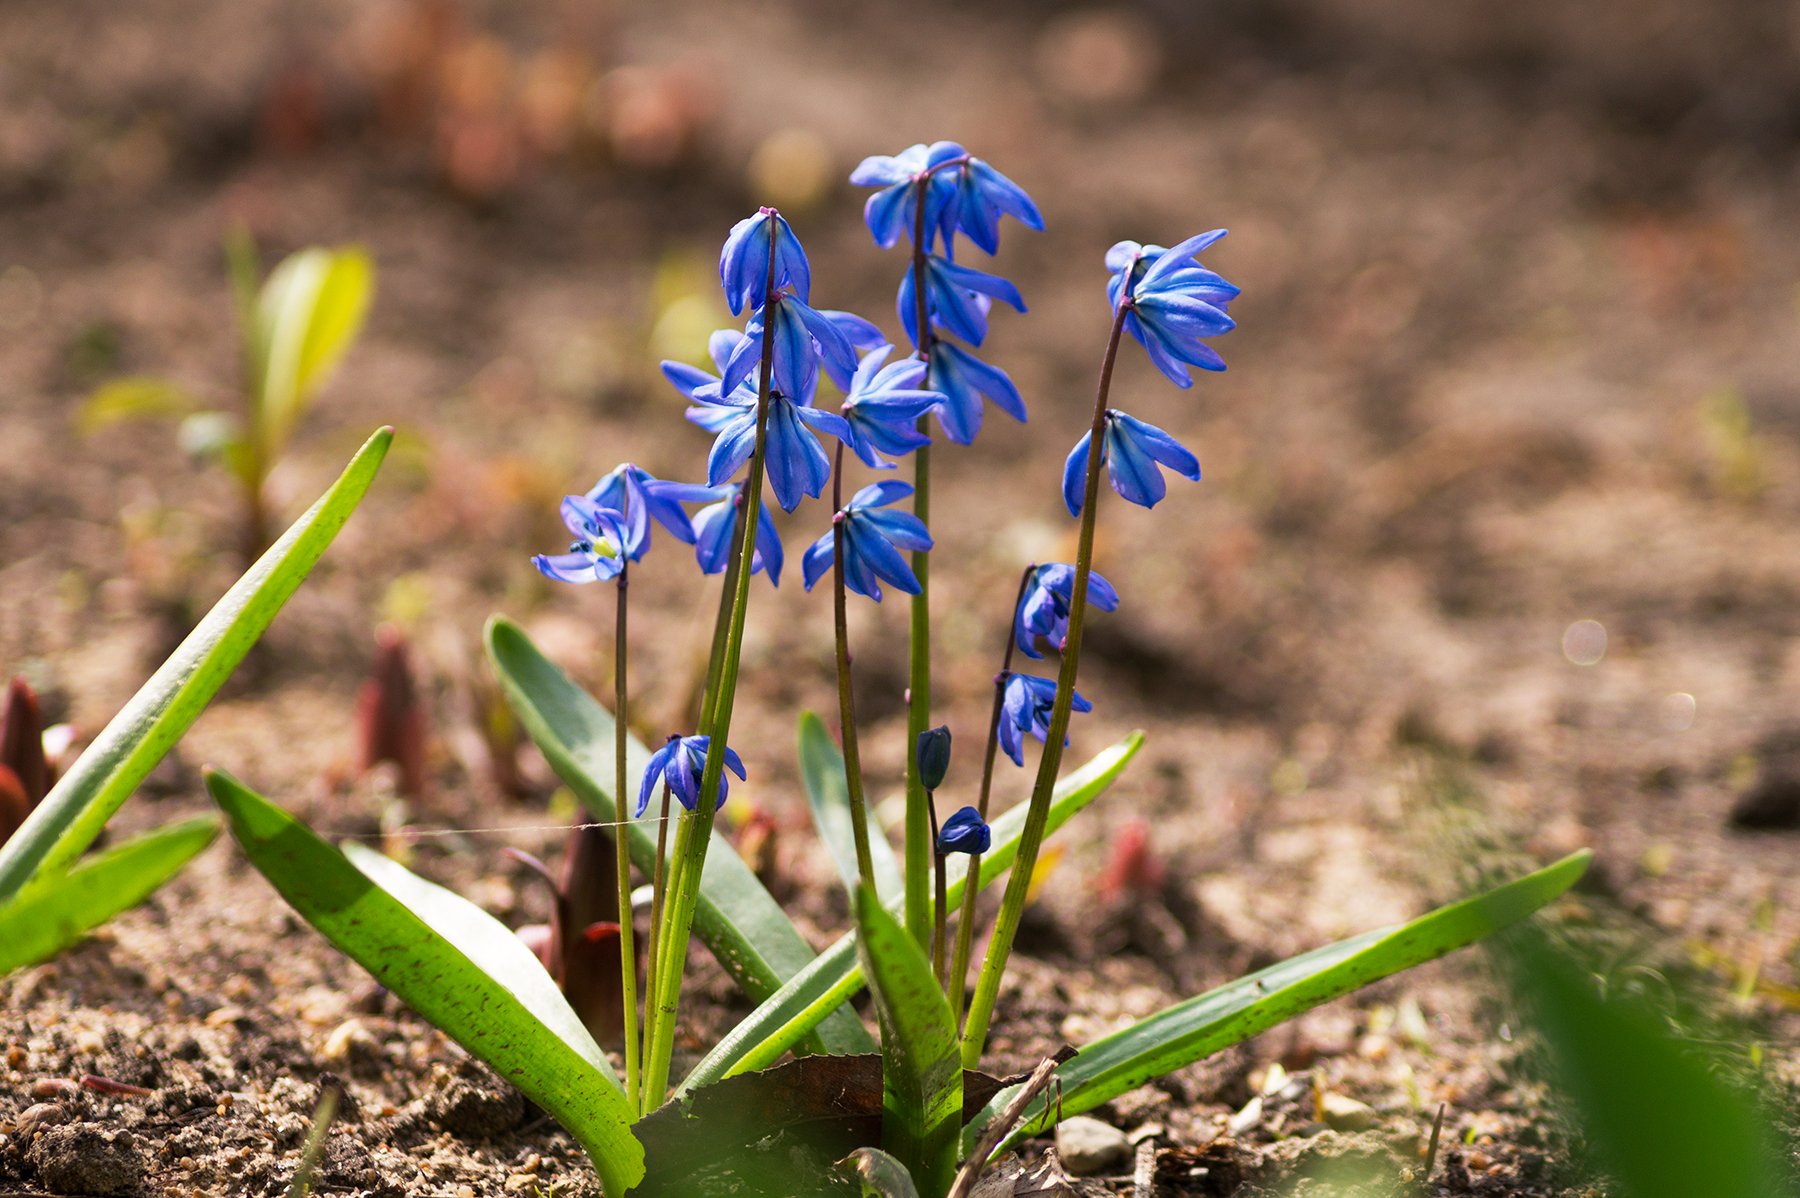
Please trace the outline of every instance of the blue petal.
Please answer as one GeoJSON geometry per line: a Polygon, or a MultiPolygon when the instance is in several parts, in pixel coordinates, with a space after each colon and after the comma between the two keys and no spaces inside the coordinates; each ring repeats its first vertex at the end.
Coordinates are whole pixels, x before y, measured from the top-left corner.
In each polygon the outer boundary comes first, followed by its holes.
{"type": "Polygon", "coordinates": [[[776,213],[773,218],[775,224],[776,286],[791,286],[795,294],[803,301],[808,299],[810,294],[810,266],[800,242],[785,218],[776,213]]]}
{"type": "Polygon", "coordinates": [[[864,487],[854,494],[846,509],[851,510],[880,507],[894,503],[913,494],[913,487],[909,484],[896,480],[882,480],[864,487]]]}
{"type": "Polygon", "coordinates": [[[744,338],[744,333],[736,329],[727,328],[716,330],[708,337],[708,354],[717,369],[722,373],[733,352],[744,338]]]}
{"type": "Polygon", "coordinates": [[[661,363],[662,373],[673,386],[689,399],[693,399],[695,389],[709,384],[716,385],[719,380],[715,377],[696,367],[678,361],[666,360],[661,363]]]}
{"type": "Polygon", "coordinates": [[[1037,232],[1044,229],[1044,221],[1036,206],[1024,190],[983,160],[976,158],[970,161],[966,170],[989,203],[1037,232]]]}
{"type": "Polygon", "coordinates": [[[743,219],[734,225],[722,249],[719,266],[721,281],[730,310],[736,316],[747,306],[754,308],[762,304],[766,295],[769,242],[769,218],[766,210],[743,219]]]}
{"type": "Polygon", "coordinates": [[[1161,254],[1149,267],[1140,283],[1139,287],[1153,287],[1171,273],[1186,266],[1193,257],[1226,235],[1227,230],[1221,228],[1202,233],[1187,239],[1161,254]]]}
{"type": "Polygon", "coordinates": [[[715,441],[708,458],[708,481],[710,485],[719,485],[733,476],[748,460],[755,450],[755,417],[750,415],[740,418],[723,430],[715,441]]]}
{"type": "Polygon", "coordinates": [[[1119,430],[1116,424],[1109,422],[1106,436],[1107,446],[1107,463],[1111,483],[1116,492],[1130,502],[1150,509],[1166,495],[1166,484],[1154,461],[1135,437],[1119,430]]]}
{"type": "Polygon", "coordinates": [[[834,531],[828,531],[811,544],[803,556],[802,566],[804,587],[809,593],[821,576],[831,568],[834,558],[834,531]]]}
{"type": "Polygon", "coordinates": [[[765,569],[772,586],[778,586],[784,562],[784,550],[768,504],[760,504],[758,511],[758,528],[752,565],[753,574],[757,569],[765,569]]]}
{"type": "Polygon", "coordinates": [[[694,543],[697,562],[703,573],[709,575],[724,572],[729,562],[732,535],[735,525],[735,499],[729,498],[702,509],[693,516],[693,523],[696,535],[694,543]]]}
{"type": "Polygon", "coordinates": [[[635,814],[641,817],[647,808],[651,794],[657,781],[664,773],[671,758],[676,751],[680,743],[678,738],[671,737],[666,744],[654,752],[647,763],[640,785],[635,814]]]}
{"type": "Polygon", "coordinates": [[[1092,430],[1084,434],[1066,459],[1063,478],[1063,494],[1066,505],[1072,516],[1079,516],[1084,502],[1092,430]]]}
{"type": "Polygon", "coordinates": [[[880,530],[869,526],[869,514],[860,514],[849,522],[855,545],[853,556],[860,558],[877,576],[909,594],[919,594],[920,584],[909,564],[894,545],[882,535],[880,530]]]}
{"type": "Polygon", "coordinates": [[[1149,457],[1191,480],[1198,481],[1201,476],[1201,468],[1196,456],[1163,430],[1120,411],[1113,411],[1112,417],[1121,434],[1135,441],[1149,457]]]}
{"type": "Polygon", "coordinates": [[[901,548],[916,552],[929,551],[934,545],[933,539],[926,525],[913,513],[902,511],[861,510],[856,513],[854,518],[879,532],[883,539],[901,548]]]}
{"type": "Polygon", "coordinates": [[[877,245],[883,248],[889,248],[896,244],[905,231],[909,207],[908,200],[914,189],[909,180],[896,183],[869,196],[865,203],[864,213],[865,221],[877,245]]]}
{"type": "Polygon", "coordinates": [[[774,495],[784,511],[794,511],[803,495],[818,496],[830,476],[830,463],[817,439],[796,417],[794,405],[785,399],[771,400],[765,443],[765,469],[774,495]]]}

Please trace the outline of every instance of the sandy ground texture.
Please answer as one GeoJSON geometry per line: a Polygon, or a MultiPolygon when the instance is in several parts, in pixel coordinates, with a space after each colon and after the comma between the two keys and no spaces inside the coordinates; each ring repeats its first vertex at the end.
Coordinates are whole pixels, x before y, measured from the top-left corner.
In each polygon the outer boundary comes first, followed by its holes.
{"type": "MultiPolygon", "coordinates": [[[[1797,20],[1788,5],[1639,0],[1602,16],[1538,1],[1464,8],[1401,0],[1129,5],[551,5],[20,0],[0,8],[0,666],[39,683],[53,714],[92,734],[231,578],[235,496],[222,472],[190,463],[164,424],[76,433],[81,397],[114,374],[156,373],[226,403],[237,375],[220,238],[242,221],[271,255],[310,243],[362,242],[378,262],[379,295],[367,335],[309,418],[273,486],[291,516],[376,424],[401,430],[378,487],[252,660],[118,821],[137,829],[206,808],[197,766],[220,763],[336,834],[373,836],[400,812],[381,778],[350,779],[349,711],[383,619],[408,628],[432,713],[431,791],[404,811],[422,830],[530,828],[420,837],[414,863],[514,924],[543,917],[548,896],[501,848],[553,854],[547,770],[527,752],[523,797],[503,795],[466,744],[487,687],[480,623],[505,611],[590,685],[609,678],[607,601],[542,583],[525,558],[559,546],[554,501],[626,458],[665,476],[697,477],[708,445],[655,370],[726,321],[711,263],[729,223],[762,201],[782,204],[811,252],[818,303],[862,311],[891,330],[900,256],[871,246],[844,175],[860,156],[946,135],[971,145],[1035,194],[1049,231],[1005,230],[997,268],[1021,285],[1031,314],[996,313],[987,353],[1017,379],[1032,413],[1023,427],[991,409],[978,444],[936,453],[937,705],[964,747],[948,788],[965,800],[1018,565],[1071,552],[1059,467],[1084,424],[1105,330],[1103,250],[1120,237],[1162,242],[1229,225],[1210,263],[1244,287],[1224,374],[1179,392],[1128,351],[1114,401],[1193,445],[1207,474],[1149,513],[1107,500],[1097,561],[1125,602],[1091,629],[1071,762],[1143,727],[1148,747],[1065,845],[1003,1000],[994,1067],[1005,1072],[1278,957],[1419,912],[1462,885],[1456,824],[1539,860],[1591,845],[1598,861],[1577,909],[1601,910],[1727,995],[1779,1078],[1794,1066],[1800,759],[1800,287],[1797,20]],[[1168,878],[1157,896],[1108,905],[1104,863],[1137,818],[1168,878]],[[1733,806],[1754,799],[1764,828],[1736,827],[1733,806]]],[[[62,959],[0,980],[0,1193],[282,1194],[322,1085],[336,1079],[353,1100],[331,1137],[319,1192],[402,1196],[598,1192],[572,1141],[322,943],[224,842],[154,899],[62,959]],[[74,1084],[89,1073],[150,1092],[113,1095],[74,1084]]],[[[1101,1109],[1106,1122],[1160,1148],[1155,1194],[1275,1194],[1312,1160],[1374,1154],[1411,1169],[1440,1102],[1447,1146],[1426,1193],[1604,1194],[1577,1173],[1478,954],[1468,953],[1374,988],[1101,1109]],[[1334,1097],[1338,1128],[1319,1124],[1313,1092],[1334,1097]]],[[[795,712],[833,707],[828,595],[800,589],[797,556],[826,520],[816,503],[783,520],[791,573],[777,593],[758,582],[733,740],[752,772],[741,792],[776,821],[772,884],[821,944],[846,920],[833,870],[808,831],[792,750],[795,712]]],[[[717,593],[665,542],[634,581],[639,726],[649,736],[679,727],[717,593]]],[[[891,797],[903,754],[904,611],[895,602],[853,611],[866,764],[876,794],[891,797]]],[[[747,1009],[700,952],[684,1053],[747,1009]]],[[[996,801],[1022,798],[1028,776],[1004,764],[996,801]]],[[[1131,1193],[1130,1157],[1090,1184],[1131,1193]]]]}

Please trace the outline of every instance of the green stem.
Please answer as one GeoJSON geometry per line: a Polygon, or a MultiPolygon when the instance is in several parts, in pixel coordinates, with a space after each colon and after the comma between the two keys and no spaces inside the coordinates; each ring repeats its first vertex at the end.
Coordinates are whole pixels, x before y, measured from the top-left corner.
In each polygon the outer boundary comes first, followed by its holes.
{"type": "MultiPolygon", "coordinates": [[[[667,871],[665,865],[670,808],[670,788],[665,780],[662,788],[656,852],[652,875],[652,900],[649,919],[650,950],[647,956],[647,969],[644,989],[646,1004],[650,1003],[656,991],[658,959],[662,942],[661,929],[667,871]]],[[[647,1100],[641,1084],[629,1095],[640,1114],[644,1112],[647,1100]]],[[[643,1052],[646,1059],[649,1053],[650,1016],[646,1005],[643,1052]]]]}
{"type": "MultiPolygon", "coordinates": [[[[910,600],[906,775],[904,924],[921,948],[927,945],[931,932],[929,881],[932,852],[926,796],[915,752],[909,751],[930,724],[931,696],[929,557],[925,551],[913,551],[910,561],[920,587],[910,600]]],[[[932,337],[925,283],[927,263],[924,190],[922,186],[915,212],[912,265],[918,354],[927,365],[927,375],[919,386],[930,387],[929,368],[932,337]]],[[[930,528],[930,445],[922,445],[914,452],[914,515],[930,528]]]]}
{"type": "Polygon", "coordinates": [[[626,1095],[635,1105],[639,1091],[639,1045],[636,982],[637,967],[627,826],[630,816],[626,787],[628,728],[628,586],[629,562],[622,564],[617,578],[614,668],[615,678],[615,756],[614,789],[616,825],[611,831],[616,855],[624,1048],[626,1071],[626,1095]]]}
{"type": "MultiPolygon", "coordinates": [[[[1024,567],[1006,628],[1001,669],[994,678],[994,697],[987,735],[977,809],[982,821],[987,822],[992,782],[997,758],[998,731],[1003,713],[1005,690],[1015,646],[1012,624],[1036,568],[1035,564],[1024,567]]],[[[962,1018],[979,891],[981,853],[971,854],[969,877],[973,883],[965,887],[962,899],[948,990],[954,1020],[959,1026],[962,1018]]]]}
{"type": "Polygon", "coordinates": [[[837,447],[833,475],[834,626],[842,744],[853,835],[860,882],[869,884],[874,876],[854,701],[847,623],[847,591],[845,579],[845,534],[842,489],[845,445],[840,441],[837,447]]]}
{"type": "Polygon", "coordinates": [[[945,855],[937,847],[940,831],[935,805],[935,792],[927,790],[927,800],[931,823],[935,885],[935,898],[932,911],[933,921],[930,955],[933,973],[941,986],[946,984],[946,953],[947,887],[945,855]]]}
{"type": "Polygon", "coordinates": [[[728,632],[732,601],[735,595],[737,574],[740,568],[742,493],[741,488],[734,503],[734,521],[731,551],[723,578],[708,662],[705,684],[695,728],[709,727],[715,711],[719,672],[723,662],[723,652],[728,632]]]}
{"type": "Polygon", "coordinates": [[[1043,836],[1071,714],[1071,706],[1077,677],[1091,572],[1100,476],[1103,468],[1106,409],[1112,373],[1125,319],[1132,307],[1129,293],[1118,304],[1101,368],[1090,432],[1087,471],[1068,627],[1054,702],[1018,852],[987,949],[963,1033],[963,1061],[968,1069],[979,1063],[1004,970],[1023,911],[1043,836]]]}
{"type": "MultiPolygon", "coordinates": [[[[710,740],[695,810],[685,815],[678,833],[663,948],[664,967],[660,968],[651,1054],[645,1065],[647,1105],[660,1105],[666,1093],[681,983],[706,852],[709,847],[726,754],[742,648],[754,546],[764,480],[768,413],[770,407],[774,336],[766,332],[762,344],[754,447],[745,485],[731,616],[712,700],[711,719],[701,726],[710,740]]],[[[777,238],[771,236],[764,307],[776,300],[775,279],[777,238]]]]}

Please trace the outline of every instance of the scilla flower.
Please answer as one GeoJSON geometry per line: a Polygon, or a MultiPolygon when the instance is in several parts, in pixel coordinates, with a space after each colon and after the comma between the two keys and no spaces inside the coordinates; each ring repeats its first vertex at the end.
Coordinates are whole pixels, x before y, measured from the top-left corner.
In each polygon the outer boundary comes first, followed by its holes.
{"type": "Polygon", "coordinates": [[[1191,387],[1190,365],[1214,371],[1227,369],[1222,357],[1201,339],[1229,332],[1236,324],[1224,309],[1241,291],[1216,273],[1194,264],[1193,257],[1223,237],[1227,230],[1217,229],[1191,238],[1170,249],[1127,241],[1118,243],[1107,252],[1106,261],[1110,274],[1108,297],[1115,310],[1122,301],[1130,305],[1124,327],[1146,350],[1154,365],[1181,388],[1191,387]]]}
{"type": "MultiPolygon", "coordinates": [[[[809,380],[798,401],[779,389],[770,395],[765,436],[765,465],[771,488],[784,511],[793,511],[803,495],[817,497],[830,478],[830,462],[816,435],[821,431],[850,443],[855,436],[843,416],[809,406],[814,380],[809,380]]],[[[722,400],[714,384],[695,387],[691,396],[700,407],[690,410],[689,417],[717,435],[708,460],[708,485],[716,487],[732,477],[755,452],[758,397],[750,388],[738,387],[722,400]]]]}
{"type": "Polygon", "coordinates": [[[966,806],[947,817],[939,831],[936,848],[940,856],[956,853],[979,854],[987,852],[991,844],[991,829],[981,818],[976,808],[966,806]]]}
{"type": "Polygon", "coordinates": [[[1020,423],[1027,421],[1027,413],[1020,393],[1006,373],[978,359],[967,351],[947,340],[936,340],[932,346],[930,379],[943,393],[944,401],[937,409],[938,419],[948,437],[958,444],[971,444],[981,428],[983,417],[983,395],[1020,423]]]}
{"type": "MultiPolygon", "coordinates": [[[[1023,733],[1028,732],[1041,742],[1047,737],[1049,721],[1057,689],[1056,680],[1016,673],[1007,676],[1004,686],[1003,712],[998,729],[999,745],[1017,765],[1023,766],[1023,733]]],[[[1084,713],[1092,710],[1092,703],[1076,691],[1072,697],[1071,710],[1084,713]]]]}
{"type": "Polygon", "coordinates": [[[579,584],[610,580],[618,576],[627,560],[626,550],[628,536],[623,515],[615,509],[603,507],[587,496],[566,496],[560,507],[561,516],[573,539],[567,553],[558,555],[535,555],[531,561],[544,576],[561,581],[579,584]]]}
{"type": "Polygon", "coordinates": [[[919,389],[927,373],[927,364],[912,357],[884,365],[894,347],[885,344],[864,355],[852,379],[842,410],[854,437],[846,443],[871,468],[891,468],[894,464],[880,457],[878,451],[902,456],[928,443],[930,439],[917,430],[918,418],[946,400],[941,392],[919,389]]]}
{"type": "Polygon", "coordinates": [[[918,217],[918,206],[922,196],[926,206],[924,226],[926,245],[929,249],[947,215],[950,227],[942,231],[947,235],[954,230],[957,183],[947,168],[967,153],[960,144],[942,141],[931,145],[915,144],[895,156],[877,155],[865,158],[850,175],[852,185],[880,188],[865,203],[865,220],[877,244],[884,248],[893,246],[903,234],[911,236],[918,217]]]}
{"type": "MultiPolygon", "coordinates": [[[[928,316],[933,324],[975,345],[979,345],[985,339],[989,301],[998,300],[1023,313],[1027,309],[1016,286],[1002,277],[956,263],[940,255],[933,254],[926,258],[925,279],[928,316]]],[[[915,345],[919,342],[914,272],[909,269],[903,277],[898,293],[898,310],[903,325],[915,345]]]]}
{"type": "MultiPolygon", "coordinates": [[[[724,498],[694,513],[696,559],[704,574],[719,574],[727,568],[737,527],[737,515],[741,508],[742,483],[732,483],[723,488],[710,489],[713,496],[723,492],[724,498]]],[[[771,585],[777,585],[784,560],[784,552],[769,506],[759,505],[758,527],[752,561],[752,573],[767,570],[771,585]]]]}
{"type": "MultiPolygon", "coordinates": [[[[1104,436],[1102,454],[1114,490],[1127,501],[1151,508],[1166,495],[1166,484],[1157,465],[1164,466],[1191,480],[1199,480],[1201,473],[1198,458],[1164,431],[1116,409],[1107,409],[1104,415],[1104,436]]],[[[1064,499],[1072,515],[1079,516],[1083,506],[1091,432],[1082,436],[1066,461],[1063,482],[1064,499]]]]}
{"type": "Polygon", "coordinates": [[[722,249],[719,266],[721,281],[731,313],[738,316],[746,306],[754,309],[763,306],[770,287],[791,286],[802,301],[810,295],[810,268],[804,251],[788,223],[775,209],[763,207],[755,214],[734,224],[722,249]],[[769,266],[771,238],[774,242],[774,273],[771,281],[769,266]]]}
{"type": "Polygon", "coordinates": [[[1002,215],[1010,215],[1033,230],[1041,231],[1045,228],[1042,216],[1026,192],[983,160],[967,155],[965,161],[955,170],[957,199],[955,209],[958,226],[974,243],[990,255],[997,253],[999,221],[1002,215]]]}
{"type": "MultiPolygon", "coordinates": [[[[690,811],[697,810],[701,798],[699,791],[710,746],[710,736],[670,736],[664,746],[653,753],[646,767],[637,800],[636,815],[641,817],[647,808],[653,791],[659,780],[666,781],[672,794],[690,811]]],[[[738,754],[726,746],[725,766],[742,780],[747,777],[745,768],[738,754]]],[[[716,804],[721,807],[727,798],[729,782],[722,770],[716,804]]]]}
{"type": "Polygon", "coordinates": [[[720,389],[728,395],[748,380],[753,387],[759,383],[758,375],[765,336],[773,337],[771,387],[790,396],[812,393],[820,358],[847,377],[853,373],[857,362],[856,351],[837,320],[810,307],[791,287],[782,287],[757,309],[722,368],[720,389]]]}
{"type": "Polygon", "coordinates": [[[624,514],[627,557],[634,562],[641,559],[649,544],[649,521],[654,520],[680,541],[691,544],[695,541],[695,531],[682,503],[703,502],[716,496],[712,488],[657,479],[633,463],[623,463],[599,480],[585,496],[602,507],[614,509],[624,514]]]}
{"type": "MultiPolygon", "coordinates": [[[[834,524],[842,523],[845,552],[844,579],[848,589],[880,602],[882,594],[878,578],[909,594],[918,594],[921,585],[900,550],[926,551],[934,544],[926,526],[909,512],[876,510],[913,494],[912,486],[891,479],[862,488],[834,519],[834,524]]],[[[804,585],[809,592],[835,560],[834,529],[821,536],[807,551],[803,559],[804,585]]]]}
{"type": "MultiPolygon", "coordinates": [[[[1040,636],[1060,651],[1067,634],[1076,570],[1071,564],[1054,563],[1039,566],[1032,572],[1015,614],[1015,644],[1021,652],[1034,659],[1042,657],[1035,645],[1040,636]]],[[[1090,571],[1087,589],[1087,602],[1097,609],[1110,612],[1118,609],[1119,597],[1115,589],[1097,572],[1090,571]]]]}

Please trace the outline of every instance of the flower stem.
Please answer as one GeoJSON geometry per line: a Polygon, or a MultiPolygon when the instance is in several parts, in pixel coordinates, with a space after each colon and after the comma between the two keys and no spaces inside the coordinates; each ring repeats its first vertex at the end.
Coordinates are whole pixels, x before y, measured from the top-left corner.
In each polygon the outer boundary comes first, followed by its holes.
{"type": "MultiPolygon", "coordinates": [[[[756,531],[763,487],[774,346],[774,336],[764,335],[760,364],[754,449],[749,464],[739,528],[738,569],[732,594],[732,609],[711,704],[711,717],[701,726],[710,741],[694,811],[684,814],[678,832],[664,933],[663,964],[659,971],[652,1049],[645,1064],[646,1106],[660,1105],[666,1093],[680,989],[706,852],[710,841],[722,779],[742,649],[756,531]]],[[[776,248],[780,240],[771,236],[764,306],[775,300],[776,248]]]]}
{"type": "Polygon", "coordinates": [[[616,826],[611,831],[616,857],[626,1089],[629,1101],[637,1103],[640,1063],[636,985],[637,965],[631,895],[631,876],[626,824],[630,816],[626,787],[628,724],[628,587],[629,563],[622,564],[617,579],[614,667],[615,681],[615,760],[614,789],[616,826]]]}
{"type": "Polygon", "coordinates": [[[1114,363],[1131,300],[1127,294],[1117,306],[1100,372],[1090,432],[1088,463],[1067,635],[1064,643],[1056,693],[1016,859],[1009,876],[963,1032],[964,1066],[972,1068],[980,1059],[1002,976],[1021,918],[1042,841],[1068,728],[1079,663],[1093,553],[1100,475],[1103,467],[1106,412],[1114,363]]]}
{"type": "MultiPolygon", "coordinates": [[[[647,968],[644,991],[647,1005],[656,989],[658,959],[662,942],[661,929],[666,881],[665,859],[670,809],[670,788],[665,780],[662,789],[657,838],[657,847],[652,876],[652,899],[649,922],[650,951],[647,955],[647,968]]],[[[641,1115],[647,1102],[647,1095],[643,1093],[640,1077],[640,1086],[629,1095],[641,1115]]],[[[649,1055],[649,1012],[646,1008],[644,1034],[644,1056],[649,1055]]]]}
{"type": "MultiPolygon", "coordinates": [[[[904,867],[905,875],[904,924],[921,948],[927,944],[931,928],[928,890],[931,850],[927,800],[915,752],[909,750],[931,723],[931,636],[929,558],[925,551],[913,551],[910,561],[920,589],[910,599],[909,669],[908,673],[905,838],[904,867]]],[[[916,202],[912,261],[918,353],[927,366],[927,374],[920,386],[930,388],[929,367],[932,338],[925,282],[927,265],[926,234],[926,199],[923,186],[916,202]]],[[[930,527],[930,445],[920,445],[914,453],[914,516],[930,527]]]]}
{"type": "Polygon", "coordinates": [[[704,728],[710,724],[716,707],[719,672],[722,666],[737,576],[741,563],[740,559],[743,499],[741,489],[734,503],[733,517],[732,548],[723,577],[718,608],[712,638],[705,683],[697,720],[693,727],[704,728]]]}
{"type": "Polygon", "coordinates": [[[847,622],[847,591],[845,579],[845,536],[843,500],[844,443],[837,444],[833,475],[834,613],[837,677],[844,761],[854,843],[860,883],[871,884],[874,876],[853,691],[847,622]]]}
{"type": "Polygon", "coordinates": [[[946,984],[947,910],[947,886],[945,854],[938,848],[940,828],[935,805],[935,792],[927,790],[927,800],[931,823],[935,885],[935,897],[933,907],[933,930],[930,955],[933,972],[941,987],[946,984]]]}
{"type": "MultiPolygon", "coordinates": [[[[980,853],[971,855],[968,877],[971,881],[964,887],[948,991],[954,1021],[961,1024],[980,883],[980,853]]],[[[994,698],[985,748],[977,809],[982,821],[987,822],[992,781],[997,757],[999,727],[1003,712],[1005,690],[1015,646],[1015,637],[1009,622],[1005,639],[1001,668],[994,678],[994,698]]],[[[1022,571],[1011,614],[1014,620],[1036,566],[1028,565],[1022,571]]]]}

